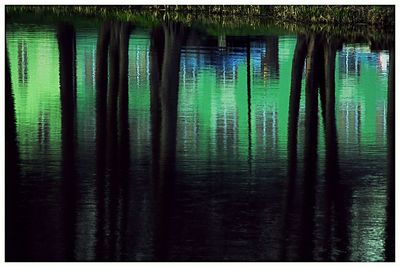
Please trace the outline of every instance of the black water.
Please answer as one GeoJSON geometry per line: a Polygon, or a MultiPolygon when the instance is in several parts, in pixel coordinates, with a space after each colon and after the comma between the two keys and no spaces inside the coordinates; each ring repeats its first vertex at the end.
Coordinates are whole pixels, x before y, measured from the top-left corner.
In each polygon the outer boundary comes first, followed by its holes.
{"type": "Polygon", "coordinates": [[[7,23],[6,96],[6,261],[386,261],[394,258],[394,48],[388,43],[374,48],[366,38],[361,43],[320,33],[293,33],[250,36],[212,35],[197,28],[189,28],[176,23],[167,23],[159,27],[149,28],[124,23],[106,22],[98,26],[82,26],[61,22],[53,24],[7,23]]]}

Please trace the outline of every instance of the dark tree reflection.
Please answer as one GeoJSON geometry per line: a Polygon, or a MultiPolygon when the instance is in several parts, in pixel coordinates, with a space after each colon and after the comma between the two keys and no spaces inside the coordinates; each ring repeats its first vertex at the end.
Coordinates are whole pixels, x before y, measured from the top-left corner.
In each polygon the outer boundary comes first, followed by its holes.
{"type": "Polygon", "coordinates": [[[130,155],[129,138],[128,109],[128,48],[131,29],[130,24],[115,22],[116,23],[105,22],[100,29],[97,45],[96,72],[96,155],[97,202],[98,217],[97,234],[97,256],[99,260],[124,260],[127,254],[126,249],[125,231],[127,226],[128,198],[127,193],[130,155]]]}
{"type": "Polygon", "coordinates": [[[276,36],[267,36],[269,37],[265,37],[266,43],[267,48],[265,56],[265,60],[267,63],[268,70],[267,70],[271,79],[279,79],[280,75],[279,58],[279,38],[276,36]]]}
{"type": "Polygon", "coordinates": [[[316,34],[305,36],[299,35],[293,59],[291,88],[289,104],[288,147],[288,179],[287,194],[284,209],[284,217],[281,258],[282,260],[287,259],[286,250],[290,238],[289,233],[289,216],[293,211],[291,204],[295,190],[295,179],[297,171],[297,129],[303,67],[306,59],[305,93],[304,158],[304,174],[302,196],[302,212],[300,226],[301,233],[299,247],[299,260],[310,261],[316,258],[315,236],[316,226],[316,204],[322,200],[318,199],[316,185],[322,182],[316,179],[318,134],[318,93],[319,91],[325,134],[326,158],[325,165],[325,184],[324,227],[323,244],[321,257],[325,260],[337,260],[341,261],[348,260],[349,235],[348,231],[350,203],[346,202],[350,197],[351,192],[349,188],[344,188],[340,182],[340,170],[338,162],[338,145],[335,112],[335,68],[336,52],[340,45],[340,41],[334,38],[316,34]]]}
{"type": "Polygon", "coordinates": [[[338,146],[336,122],[335,111],[335,70],[336,52],[341,43],[337,40],[330,38],[325,41],[324,63],[325,91],[324,115],[326,155],[325,171],[326,183],[326,214],[325,227],[326,231],[325,236],[324,259],[329,260],[343,261],[348,259],[349,233],[348,235],[349,219],[349,211],[350,203],[345,202],[350,199],[351,190],[340,185],[340,167],[338,163],[338,146]],[[337,252],[334,258],[332,254],[333,250],[333,245],[337,252]],[[331,232],[335,229],[335,233],[331,232]]]}
{"type": "Polygon", "coordinates": [[[164,37],[163,39],[161,29],[155,29],[152,34],[152,39],[151,44],[154,49],[152,53],[151,66],[152,73],[151,78],[151,115],[152,125],[153,179],[155,214],[155,234],[154,246],[155,260],[168,260],[170,256],[169,251],[169,216],[173,203],[173,199],[175,187],[176,150],[177,118],[179,79],[181,48],[186,35],[186,29],[180,23],[165,23],[162,27],[164,37]]]}
{"type": "Polygon", "coordinates": [[[251,123],[251,72],[251,59],[250,61],[251,55],[251,45],[250,38],[248,35],[247,39],[246,48],[247,68],[247,111],[248,131],[248,159],[249,171],[251,175],[252,169],[252,133],[251,128],[252,130],[251,123]]]}
{"type": "Polygon", "coordinates": [[[106,141],[106,107],[107,101],[106,96],[107,96],[108,56],[108,48],[110,40],[110,30],[111,26],[109,22],[105,22],[101,27],[98,37],[96,51],[96,132],[96,173],[97,209],[96,242],[96,255],[99,260],[103,260],[103,246],[105,237],[103,229],[104,227],[104,221],[105,183],[105,172],[106,168],[105,163],[106,141]]]}
{"type": "Polygon", "coordinates": [[[286,193],[286,197],[284,209],[283,236],[283,242],[282,242],[280,259],[283,261],[287,258],[286,253],[287,244],[289,236],[290,214],[292,214],[293,208],[293,198],[296,174],[297,172],[297,141],[298,123],[301,89],[301,84],[307,50],[307,39],[305,35],[298,35],[292,63],[291,84],[289,104],[288,140],[288,144],[287,148],[288,154],[288,167],[286,193]]]}
{"type": "Polygon", "coordinates": [[[118,244],[117,251],[121,251],[121,256],[117,260],[122,260],[126,258],[128,254],[125,235],[127,227],[128,201],[128,188],[129,184],[128,182],[130,155],[129,129],[128,116],[128,108],[129,104],[128,97],[128,55],[129,37],[132,27],[126,24],[122,24],[120,32],[119,68],[118,113],[118,131],[119,135],[118,144],[118,185],[119,183],[118,191],[121,201],[119,203],[117,218],[122,218],[118,220],[117,229],[118,236],[117,237],[118,244]]]}
{"type": "Polygon", "coordinates": [[[392,42],[389,47],[389,65],[388,88],[388,96],[387,104],[388,102],[387,123],[388,123],[387,132],[388,144],[387,142],[388,156],[388,175],[387,186],[387,202],[386,213],[387,221],[386,226],[385,253],[385,257],[387,261],[395,261],[395,128],[394,124],[395,108],[395,80],[394,76],[395,72],[395,50],[394,45],[392,42]]]}
{"type": "Polygon", "coordinates": [[[328,41],[325,45],[324,62],[324,72],[323,74],[325,83],[324,84],[325,87],[321,88],[322,102],[325,129],[326,157],[326,172],[325,170],[327,193],[327,198],[325,226],[326,230],[325,235],[324,258],[328,260],[331,256],[332,250],[332,240],[331,236],[332,226],[332,220],[331,207],[335,192],[332,188],[335,188],[339,173],[338,158],[338,152],[337,135],[335,113],[335,55],[336,51],[335,46],[332,42],[328,41]]]}
{"type": "Polygon", "coordinates": [[[117,157],[118,153],[117,140],[117,114],[119,71],[119,39],[120,23],[113,23],[111,27],[109,53],[109,84],[107,93],[106,136],[106,163],[107,171],[105,183],[105,197],[106,201],[105,206],[104,229],[106,237],[104,241],[104,251],[107,260],[115,260],[116,238],[117,204],[118,198],[117,163],[118,165],[117,157]]]}
{"type": "Polygon", "coordinates": [[[150,65],[151,69],[150,74],[150,96],[151,130],[152,159],[152,176],[154,181],[158,181],[158,177],[159,173],[158,169],[160,156],[160,142],[161,120],[161,108],[159,91],[160,87],[161,77],[161,71],[163,59],[164,41],[163,31],[162,28],[157,28],[152,31],[151,38],[151,53],[150,55],[151,59],[150,65]]]}
{"type": "Polygon", "coordinates": [[[68,260],[74,260],[75,220],[76,206],[77,198],[76,189],[77,176],[75,160],[76,120],[76,45],[75,30],[72,25],[65,23],[60,23],[57,28],[57,36],[59,49],[60,75],[61,116],[62,130],[62,167],[64,203],[64,216],[63,220],[65,229],[65,239],[66,253],[65,258],[68,260]]]}
{"type": "Polygon", "coordinates": [[[22,260],[20,255],[24,255],[27,249],[21,239],[20,230],[17,218],[18,210],[18,186],[20,178],[19,163],[19,156],[16,132],[16,121],[14,99],[12,88],[10,66],[8,55],[7,45],[6,43],[5,54],[5,135],[5,200],[7,204],[5,207],[5,241],[6,245],[5,250],[5,255],[6,261],[22,260]]]}
{"type": "Polygon", "coordinates": [[[307,261],[313,260],[314,240],[313,236],[314,232],[315,196],[316,173],[317,159],[318,107],[317,67],[318,57],[317,49],[320,44],[320,37],[313,35],[310,39],[307,55],[306,74],[305,99],[305,129],[304,152],[304,170],[303,193],[303,199],[301,223],[300,229],[302,229],[300,245],[300,260],[307,261]]]}
{"type": "Polygon", "coordinates": [[[336,53],[342,45],[343,40],[333,37],[324,37],[324,58],[323,69],[324,83],[321,92],[324,91],[321,105],[324,118],[325,140],[326,153],[325,158],[326,207],[325,214],[325,232],[323,258],[324,260],[343,261],[348,261],[350,256],[349,250],[350,242],[350,237],[349,230],[352,187],[343,185],[339,162],[339,153],[336,120],[336,102],[335,71],[336,53]]]}

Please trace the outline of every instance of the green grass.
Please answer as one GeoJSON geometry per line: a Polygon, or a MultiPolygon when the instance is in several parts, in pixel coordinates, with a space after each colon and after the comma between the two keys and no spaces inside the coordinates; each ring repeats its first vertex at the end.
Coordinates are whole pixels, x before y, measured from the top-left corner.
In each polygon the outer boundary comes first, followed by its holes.
{"type": "Polygon", "coordinates": [[[385,26],[390,26],[394,25],[394,6],[328,6],[306,5],[269,6],[251,5],[245,5],[237,6],[233,5],[185,6],[179,6],[174,6],[6,6],[6,14],[26,12],[40,13],[42,12],[51,13],[59,15],[76,15],[76,14],[88,16],[115,17],[125,20],[132,20],[138,15],[144,15],[151,16],[158,19],[168,17],[173,19],[180,18],[188,21],[203,16],[236,16],[253,18],[260,17],[283,21],[292,21],[305,23],[342,24],[363,24],[385,26]]]}
{"type": "Polygon", "coordinates": [[[270,15],[280,20],[287,21],[292,21],[304,23],[340,25],[349,25],[362,24],[386,27],[393,26],[395,22],[394,6],[371,6],[366,6],[274,6],[271,11],[270,15]]]}
{"type": "Polygon", "coordinates": [[[110,19],[134,23],[139,26],[148,27],[159,25],[165,21],[178,21],[188,26],[196,28],[210,35],[257,35],[280,34],[290,32],[309,31],[315,31],[344,36],[352,40],[362,39],[367,40],[374,38],[394,38],[394,6],[303,6],[299,5],[291,6],[253,6],[249,5],[237,6],[233,5],[215,6],[99,6],[30,6],[6,6],[6,15],[7,21],[35,18],[37,20],[57,21],[61,18],[68,21],[83,21],[87,23],[98,23],[103,20],[110,19]]]}

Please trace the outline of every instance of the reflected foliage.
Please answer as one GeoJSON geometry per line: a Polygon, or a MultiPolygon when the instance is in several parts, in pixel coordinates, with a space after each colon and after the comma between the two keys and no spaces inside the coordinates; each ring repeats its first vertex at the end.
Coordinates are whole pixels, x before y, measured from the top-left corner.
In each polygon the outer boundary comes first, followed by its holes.
{"type": "Polygon", "coordinates": [[[288,127],[288,169],[287,198],[285,206],[283,245],[282,259],[286,258],[285,249],[289,238],[288,234],[289,214],[294,210],[292,206],[297,165],[297,146],[298,118],[301,90],[301,84],[303,69],[305,64],[305,119],[304,124],[305,136],[303,158],[304,156],[303,201],[300,229],[302,234],[299,246],[299,260],[310,261],[316,258],[315,249],[315,220],[317,202],[321,200],[324,202],[324,236],[321,259],[327,261],[349,261],[348,246],[350,241],[348,232],[350,205],[347,201],[351,193],[348,189],[341,186],[336,120],[335,95],[335,74],[336,52],[341,46],[341,41],[331,37],[318,34],[298,35],[293,59],[288,127]],[[316,180],[318,134],[318,92],[320,97],[321,112],[325,136],[325,187],[324,200],[316,198],[316,186],[323,181],[316,180]]]}
{"type": "Polygon", "coordinates": [[[127,203],[127,193],[129,165],[130,157],[128,114],[128,84],[127,80],[128,66],[128,54],[129,36],[133,26],[128,24],[115,22],[105,22],[100,29],[97,42],[96,67],[96,108],[97,112],[96,123],[96,172],[98,201],[97,206],[98,216],[96,254],[99,260],[109,261],[122,260],[126,257],[126,243],[122,237],[125,233],[126,229],[127,203]]]}
{"type": "Polygon", "coordinates": [[[154,246],[155,260],[160,261],[169,260],[169,239],[173,238],[168,235],[170,227],[168,218],[173,208],[175,184],[177,123],[178,94],[179,84],[179,76],[181,52],[181,47],[185,40],[186,30],[181,24],[171,23],[166,23],[160,28],[153,29],[151,43],[153,50],[151,62],[152,75],[151,82],[151,106],[152,144],[152,160],[153,164],[152,175],[152,180],[155,210],[154,234],[155,234],[154,246]]]}
{"type": "Polygon", "coordinates": [[[36,47],[14,33],[7,36],[5,69],[6,127],[6,261],[13,261],[151,261],[259,261],[317,261],[394,260],[394,45],[386,41],[371,41],[369,46],[348,45],[348,39],[325,32],[299,31],[296,36],[232,36],[225,34],[216,37],[178,22],[166,19],[155,27],[145,29],[127,22],[105,20],[95,30],[81,29],[74,24],[63,21],[51,26],[46,41],[56,43],[56,52],[50,68],[58,69],[58,87],[49,93],[57,96],[51,112],[41,105],[43,88],[31,83],[40,79],[31,75],[44,62],[37,59],[47,47],[40,42],[36,47]],[[47,122],[54,112],[59,115],[59,128],[47,122]],[[38,138],[27,138],[32,123],[38,138]],[[24,120],[22,115],[35,106],[40,107],[24,120]],[[381,81],[387,82],[384,97],[380,97],[381,81]],[[358,101],[362,98],[368,99],[361,108],[358,101]],[[379,213],[383,202],[386,207],[384,214],[379,213]],[[35,96],[39,104],[30,102],[35,96]]]}

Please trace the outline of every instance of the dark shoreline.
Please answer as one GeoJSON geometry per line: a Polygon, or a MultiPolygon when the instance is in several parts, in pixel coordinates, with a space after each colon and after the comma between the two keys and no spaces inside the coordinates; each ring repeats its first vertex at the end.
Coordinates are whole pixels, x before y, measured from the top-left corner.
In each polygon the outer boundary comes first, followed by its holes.
{"type": "MultiPolygon", "coordinates": [[[[154,20],[163,19],[182,20],[188,22],[203,18],[208,18],[212,20],[217,17],[232,17],[232,21],[236,17],[241,17],[244,21],[271,20],[284,23],[290,22],[303,24],[324,25],[349,26],[360,25],[373,26],[382,28],[393,27],[395,23],[395,6],[373,6],[369,5],[357,6],[347,6],[327,5],[323,6],[303,5],[269,6],[248,5],[236,6],[231,5],[227,6],[216,5],[202,6],[158,6],[154,5],[142,6],[137,5],[129,6],[89,6],[81,5],[77,6],[67,5],[52,6],[36,5],[6,5],[6,14],[10,16],[15,14],[26,13],[43,13],[57,15],[77,15],[113,18],[124,20],[140,16],[151,16],[154,20]]],[[[236,21],[237,24],[243,21],[236,21]]]]}
{"type": "Polygon", "coordinates": [[[394,6],[263,6],[264,10],[259,6],[118,6],[58,6],[8,5],[6,9],[6,22],[26,22],[51,23],[61,18],[73,24],[100,24],[105,20],[115,20],[132,23],[139,26],[148,27],[154,27],[168,21],[175,21],[204,32],[211,36],[230,35],[236,36],[249,35],[270,35],[286,33],[293,34],[305,32],[314,32],[336,37],[351,42],[368,42],[374,44],[373,47],[387,48],[394,40],[394,6]],[[342,13],[339,18],[343,19],[354,13],[364,13],[364,16],[352,16],[354,23],[344,22],[338,24],[338,18],[334,21],[322,20],[322,14],[319,20],[310,21],[306,19],[306,10],[310,11],[310,18],[316,17],[318,13],[327,15],[331,12],[342,13]],[[371,20],[367,23],[361,22],[371,16],[375,15],[375,20],[371,20]],[[219,12],[210,9],[216,9],[220,8],[219,12]],[[381,18],[378,22],[376,18],[381,18]],[[292,16],[296,13],[297,17],[292,16]]]}

